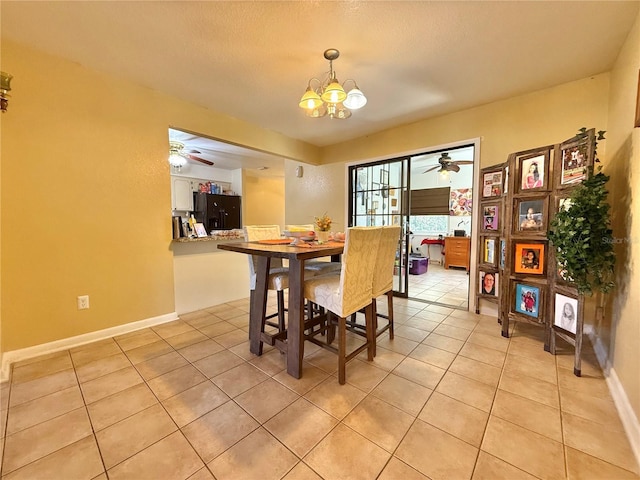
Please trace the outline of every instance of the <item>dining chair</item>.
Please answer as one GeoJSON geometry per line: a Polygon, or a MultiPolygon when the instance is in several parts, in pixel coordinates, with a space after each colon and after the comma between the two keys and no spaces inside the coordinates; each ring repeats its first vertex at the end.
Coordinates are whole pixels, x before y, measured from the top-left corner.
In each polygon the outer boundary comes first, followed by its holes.
{"type": "MultiPolygon", "coordinates": [[[[372,298],[373,316],[376,338],[389,329],[389,337],[392,341],[394,337],[393,294],[393,281],[395,261],[398,248],[398,243],[400,239],[401,227],[396,225],[391,226],[384,226],[382,229],[373,277],[372,298]],[[377,298],[384,295],[387,297],[387,314],[377,313],[377,298]],[[383,318],[388,321],[382,328],[378,329],[378,318],[383,318]]],[[[374,356],[375,354],[375,343],[374,345],[374,356]]]]}
{"type": "MultiPolygon", "coordinates": [[[[289,285],[288,268],[282,265],[282,259],[278,258],[273,258],[271,262],[267,284],[268,290],[276,290],[277,310],[275,314],[267,315],[263,316],[262,323],[277,328],[282,333],[285,329],[285,316],[284,291],[289,285]],[[278,323],[269,322],[268,320],[277,316],[278,323]]],[[[264,240],[281,239],[280,228],[278,225],[246,225],[244,228],[245,241],[251,242],[264,240]]],[[[252,295],[255,290],[257,273],[257,259],[252,255],[248,255],[249,259],[250,281],[250,288],[252,295]]]]}
{"type": "MultiPolygon", "coordinates": [[[[375,265],[373,277],[372,296],[372,301],[374,329],[376,338],[389,329],[390,340],[394,338],[393,309],[393,275],[399,238],[400,239],[401,226],[384,226],[379,228],[381,229],[381,236],[378,250],[372,255],[375,259],[375,265]],[[385,294],[387,298],[387,314],[382,313],[377,311],[377,298],[385,294]],[[387,320],[386,324],[382,328],[378,329],[378,317],[387,320]]],[[[353,313],[347,323],[347,328],[352,332],[362,336],[366,336],[366,326],[358,322],[357,314],[353,313]]],[[[376,353],[376,346],[374,343],[374,357],[376,353]]],[[[358,313],[364,313],[363,309],[358,313]]]]}
{"type": "Polygon", "coordinates": [[[310,278],[304,282],[304,294],[306,299],[327,309],[328,322],[335,326],[337,316],[338,336],[338,348],[331,345],[332,338],[328,334],[325,341],[321,341],[314,337],[332,327],[330,325],[322,326],[321,330],[312,330],[313,323],[320,324],[321,320],[314,318],[305,324],[305,339],[326,349],[333,351],[338,354],[338,364],[339,384],[346,383],[346,363],[367,348],[369,360],[373,360],[375,339],[374,323],[372,313],[373,274],[376,262],[372,260],[372,253],[377,251],[382,229],[374,227],[351,227],[347,231],[339,276],[331,273],[310,278]],[[366,342],[348,354],[346,352],[346,317],[365,308],[366,342]]]}
{"type": "MultiPolygon", "coordinates": [[[[341,268],[341,262],[335,262],[319,260],[309,260],[305,262],[305,271],[313,272],[317,275],[321,275],[333,272],[339,272],[341,268]]],[[[291,231],[296,231],[303,230],[316,232],[313,224],[301,224],[299,225],[286,225],[286,230],[291,231]]]]}

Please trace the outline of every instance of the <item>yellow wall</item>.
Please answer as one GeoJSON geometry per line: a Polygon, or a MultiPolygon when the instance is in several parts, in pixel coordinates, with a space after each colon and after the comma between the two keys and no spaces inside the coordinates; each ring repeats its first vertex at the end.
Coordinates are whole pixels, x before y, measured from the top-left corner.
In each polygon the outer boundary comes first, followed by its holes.
{"type": "Polygon", "coordinates": [[[10,351],[174,312],[173,257],[170,249],[171,215],[167,128],[172,125],[292,158],[315,162],[319,152],[315,147],[204,109],[151,90],[89,70],[77,64],[39,52],[2,39],[2,69],[14,75],[9,111],[3,116],[1,138],[1,190],[2,352],[10,351]],[[78,312],[75,297],[89,294],[91,309],[78,312]]]}
{"type": "Polygon", "coordinates": [[[326,212],[333,220],[332,231],[344,231],[347,225],[345,212],[346,204],[345,182],[346,176],[346,166],[340,163],[318,166],[306,165],[293,161],[285,161],[286,195],[285,210],[286,224],[314,224],[314,217],[322,215],[326,212]],[[295,171],[297,166],[303,166],[303,177],[296,177],[295,171]]]}
{"type": "Polygon", "coordinates": [[[270,224],[279,225],[282,230],[284,228],[285,210],[285,184],[284,177],[277,178],[269,177],[261,177],[244,175],[243,182],[243,225],[270,224]]]}
{"type": "Polygon", "coordinates": [[[593,77],[447,115],[424,120],[352,141],[324,148],[322,155],[323,163],[346,162],[371,158],[389,158],[400,152],[412,151],[473,138],[481,137],[481,167],[488,166],[506,161],[509,153],[560,142],[572,136],[581,126],[598,127],[606,124],[607,108],[608,74],[602,74],[593,77]]]}
{"type": "Polygon", "coordinates": [[[605,317],[600,325],[596,326],[597,332],[608,352],[608,361],[623,385],[628,398],[637,418],[640,418],[640,345],[640,295],[640,273],[634,269],[640,262],[640,128],[633,128],[640,64],[640,13],[636,21],[611,73],[611,82],[607,139],[607,155],[604,172],[611,176],[609,187],[612,210],[613,230],[616,241],[616,255],[617,259],[616,280],[618,286],[609,299],[605,317]]]}

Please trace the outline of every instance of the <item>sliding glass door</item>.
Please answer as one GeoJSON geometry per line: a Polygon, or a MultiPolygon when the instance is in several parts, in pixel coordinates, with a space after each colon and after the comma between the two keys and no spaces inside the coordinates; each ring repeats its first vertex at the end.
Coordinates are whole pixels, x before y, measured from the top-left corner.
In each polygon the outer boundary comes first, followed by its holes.
{"type": "Polygon", "coordinates": [[[409,216],[409,158],[402,158],[392,160],[349,167],[349,226],[371,226],[400,225],[402,229],[402,235],[396,255],[396,263],[394,271],[394,295],[406,297],[408,290],[409,232],[408,224],[409,216]]]}

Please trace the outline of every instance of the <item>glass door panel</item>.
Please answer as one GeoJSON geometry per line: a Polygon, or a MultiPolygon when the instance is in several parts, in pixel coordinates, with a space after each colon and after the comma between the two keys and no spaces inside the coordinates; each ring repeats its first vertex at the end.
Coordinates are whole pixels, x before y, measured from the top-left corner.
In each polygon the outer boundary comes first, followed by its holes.
{"type": "Polygon", "coordinates": [[[408,201],[409,181],[408,158],[403,158],[376,163],[359,165],[350,167],[349,218],[349,226],[373,226],[400,225],[402,229],[402,236],[399,242],[394,273],[394,293],[399,296],[407,296],[408,282],[409,240],[408,217],[409,210],[408,201]]]}

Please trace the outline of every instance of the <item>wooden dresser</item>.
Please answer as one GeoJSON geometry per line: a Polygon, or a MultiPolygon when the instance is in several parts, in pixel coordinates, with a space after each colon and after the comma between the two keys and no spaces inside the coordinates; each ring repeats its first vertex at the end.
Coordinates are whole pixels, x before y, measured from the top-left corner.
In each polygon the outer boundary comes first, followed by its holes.
{"type": "Polygon", "coordinates": [[[470,265],[470,237],[446,237],[444,247],[445,261],[444,266],[447,270],[451,266],[462,267],[469,271],[470,265]]]}

